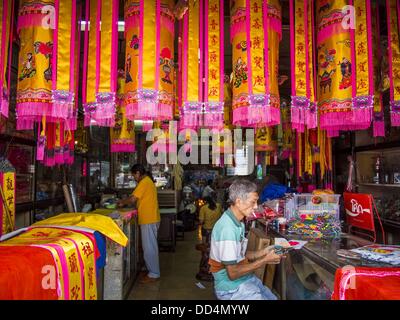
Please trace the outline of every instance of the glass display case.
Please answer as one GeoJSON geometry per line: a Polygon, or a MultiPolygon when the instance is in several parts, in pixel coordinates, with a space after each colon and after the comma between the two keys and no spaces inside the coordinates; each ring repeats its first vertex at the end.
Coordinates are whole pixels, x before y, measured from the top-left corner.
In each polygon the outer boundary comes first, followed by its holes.
{"type": "Polygon", "coordinates": [[[41,200],[46,200],[58,198],[63,196],[62,183],[63,185],[63,167],[59,166],[47,167],[39,163],[38,162],[37,169],[37,175],[36,173],[37,181],[36,200],[40,201],[41,200]]]}
{"type": "Polygon", "coordinates": [[[112,153],[113,171],[113,176],[112,180],[113,182],[113,187],[117,189],[132,189],[137,185],[130,171],[133,164],[137,162],[137,153],[112,153]]]}

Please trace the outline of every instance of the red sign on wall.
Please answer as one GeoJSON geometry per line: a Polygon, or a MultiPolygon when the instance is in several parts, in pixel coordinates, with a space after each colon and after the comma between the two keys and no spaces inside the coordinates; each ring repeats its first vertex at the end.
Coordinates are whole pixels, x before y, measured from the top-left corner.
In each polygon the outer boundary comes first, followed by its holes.
{"type": "Polygon", "coordinates": [[[373,213],[372,195],[368,194],[344,193],[344,199],[347,222],[349,225],[366,230],[370,231],[375,232],[373,213]]]}

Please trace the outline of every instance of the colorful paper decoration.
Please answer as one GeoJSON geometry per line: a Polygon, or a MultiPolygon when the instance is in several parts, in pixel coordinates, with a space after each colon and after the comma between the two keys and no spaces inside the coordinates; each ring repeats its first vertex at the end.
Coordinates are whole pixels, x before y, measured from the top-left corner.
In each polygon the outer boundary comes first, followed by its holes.
{"type": "Polygon", "coordinates": [[[399,1],[395,0],[386,0],[387,16],[387,20],[389,56],[389,66],[390,88],[390,103],[391,125],[394,126],[400,126],[400,50],[399,29],[400,5],[399,1]]]}
{"type": "Polygon", "coordinates": [[[181,99],[177,99],[181,102],[181,127],[195,129],[199,127],[219,128],[223,128],[224,118],[224,8],[223,1],[219,0],[190,0],[188,3],[188,9],[180,23],[180,39],[182,39],[182,43],[180,51],[181,56],[179,60],[182,66],[182,81],[179,83],[181,99]]]}
{"type": "Polygon", "coordinates": [[[28,0],[20,2],[18,22],[18,34],[21,41],[19,56],[18,78],[17,85],[17,103],[16,107],[17,119],[17,129],[22,130],[33,129],[33,124],[40,121],[55,122],[60,121],[68,123],[68,127],[72,128],[76,127],[75,94],[76,83],[75,66],[76,61],[75,51],[78,34],[77,16],[78,8],[76,1],[47,0],[39,2],[28,0]]]}
{"type": "Polygon", "coordinates": [[[86,27],[90,21],[90,28],[85,28],[85,38],[84,42],[85,46],[84,54],[83,91],[82,95],[85,113],[85,126],[95,125],[112,127],[115,123],[115,110],[117,83],[117,63],[118,41],[118,0],[103,1],[99,0],[91,0],[86,3],[86,27]]]}
{"type": "Polygon", "coordinates": [[[19,57],[16,104],[17,124],[17,130],[26,130],[33,129],[33,125],[35,121],[41,121],[43,116],[48,116],[50,120],[59,116],[53,109],[52,96],[52,88],[54,65],[53,60],[54,52],[53,48],[54,36],[54,30],[51,25],[54,21],[50,10],[45,8],[55,8],[55,0],[46,0],[39,2],[31,0],[20,1],[19,8],[17,30],[21,45],[20,46],[19,57]],[[42,22],[47,21],[46,25],[42,22]]]}
{"type": "MultiPolygon", "coordinates": [[[[58,26],[54,31],[54,54],[53,62],[54,66],[52,76],[52,93],[53,111],[51,117],[65,119],[68,123],[67,127],[76,126],[75,93],[75,65],[76,61],[75,56],[77,25],[77,6],[76,1],[69,0],[65,1],[55,0],[56,24],[58,26]]],[[[80,33],[79,28],[77,33],[80,33]]]]}
{"type": "Polygon", "coordinates": [[[333,1],[317,0],[317,28],[318,62],[319,66],[318,77],[318,107],[320,118],[320,128],[327,130],[329,137],[337,136],[340,130],[361,130],[366,129],[370,126],[372,118],[373,96],[373,76],[371,14],[370,1],[362,0],[337,0],[333,1]],[[350,9],[347,13],[343,9],[348,5],[356,10],[354,15],[350,9]]]}
{"type": "Polygon", "coordinates": [[[220,128],[224,128],[224,41],[224,0],[204,0],[205,7],[204,14],[205,39],[204,50],[204,75],[205,79],[204,88],[204,116],[203,127],[220,128]]]}
{"type": "Polygon", "coordinates": [[[233,124],[245,127],[259,127],[276,125],[280,123],[280,106],[278,84],[278,74],[279,42],[281,38],[281,8],[278,0],[241,0],[232,2],[231,11],[231,37],[233,53],[233,124]]]}
{"type": "Polygon", "coordinates": [[[50,122],[45,124],[44,129],[41,134],[40,140],[40,144],[41,149],[41,154],[40,158],[37,158],[38,161],[43,163],[43,165],[50,167],[57,165],[68,164],[72,164],[74,161],[74,142],[75,144],[74,136],[74,132],[66,129],[65,126],[67,125],[63,122],[50,122]],[[43,140],[41,137],[46,137],[43,140]]]}
{"type": "Polygon", "coordinates": [[[111,152],[135,152],[135,141],[134,122],[127,119],[126,116],[125,107],[123,103],[124,99],[125,74],[123,70],[120,70],[118,74],[117,106],[115,127],[110,129],[111,143],[111,152]]]}
{"type": "Polygon", "coordinates": [[[173,119],[174,105],[175,100],[173,87],[174,79],[174,31],[173,0],[139,1],[130,0],[125,2],[125,29],[126,45],[125,68],[125,95],[126,117],[130,120],[149,120],[160,121],[173,119]]]}
{"type": "Polygon", "coordinates": [[[0,116],[8,117],[9,105],[10,88],[9,87],[11,76],[11,65],[12,43],[12,30],[14,18],[14,1],[2,0],[4,1],[0,1],[0,15],[1,19],[0,30],[0,94],[0,116]],[[8,69],[8,77],[5,76],[8,69]]]}
{"type": "Polygon", "coordinates": [[[315,65],[314,53],[315,55],[314,30],[313,22],[314,20],[314,0],[296,0],[290,2],[290,25],[291,63],[292,97],[291,120],[293,129],[304,132],[305,128],[315,128],[317,124],[316,82],[315,65]]]}

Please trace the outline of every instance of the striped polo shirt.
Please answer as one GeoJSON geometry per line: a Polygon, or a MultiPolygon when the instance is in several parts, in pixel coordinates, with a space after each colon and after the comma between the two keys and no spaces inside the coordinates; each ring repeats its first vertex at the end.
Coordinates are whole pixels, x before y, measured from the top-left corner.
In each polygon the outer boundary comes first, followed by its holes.
{"type": "Polygon", "coordinates": [[[247,260],[244,255],[242,248],[242,242],[244,239],[245,228],[243,222],[238,221],[230,209],[227,209],[214,226],[211,237],[211,244],[209,264],[210,264],[210,271],[213,273],[215,290],[218,291],[228,291],[236,289],[239,285],[250,278],[250,274],[246,275],[234,280],[230,280],[225,267],[226,265],[235,264],[247,263],[247,260]]]}

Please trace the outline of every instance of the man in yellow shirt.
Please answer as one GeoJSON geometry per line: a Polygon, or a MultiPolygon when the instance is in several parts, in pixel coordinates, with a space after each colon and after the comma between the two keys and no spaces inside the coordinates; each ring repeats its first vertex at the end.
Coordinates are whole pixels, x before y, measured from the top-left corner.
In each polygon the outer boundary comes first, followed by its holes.
{"type": "Polygon", "coordinates": [[[159,256],[157,237],[158,230],[160,223],[160,215],[156,187],[153,181],[146,172],[144,165],[136,164],[131,169],[134,178],[138,184],[130,197],[119,201],[118,206],[131,205],[137,203],[138,215],[138,222],[141,232],[142,245],[145,263],[148,273],[140,282],[144,283],[157,281],[160,277],[159,256]]]}

